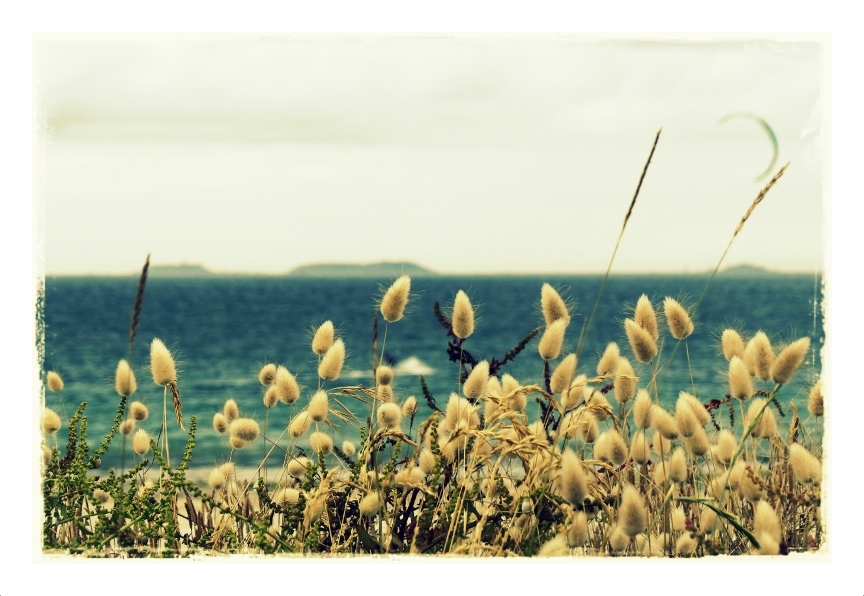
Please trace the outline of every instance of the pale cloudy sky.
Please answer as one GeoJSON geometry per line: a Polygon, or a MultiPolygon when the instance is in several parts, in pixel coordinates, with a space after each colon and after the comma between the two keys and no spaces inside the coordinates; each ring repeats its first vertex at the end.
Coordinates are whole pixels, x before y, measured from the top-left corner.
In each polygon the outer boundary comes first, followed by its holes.
{"type": "Polygon", "coordinates": [[[669,41],[569,36],[354,35],[36,36],[34,43],[34,99],[40,128],[36,196],[46,273],[122,273],[136,271],[148,251],[156,264],[199,263],[215,271],[278,273],[312,262],[413,261],[442,272],[595,272],[605,270],[626,209],[658,128],[664,130],[616,260],[616,271],[700,271],[714,267],[739,220],[766,180],[755,181],[774,157],[768,135],[750,118],[718,123],[723,116],[744,111],[760,116],[773,128],[780,146],[775,171],[789,160],[789,170],[752,216],[727,257],[726,264],[748,262],[783,270],[811,271],[823,266],[824,133],[829,113],[824,37],[736,40],[686,38],[669,41]]]}

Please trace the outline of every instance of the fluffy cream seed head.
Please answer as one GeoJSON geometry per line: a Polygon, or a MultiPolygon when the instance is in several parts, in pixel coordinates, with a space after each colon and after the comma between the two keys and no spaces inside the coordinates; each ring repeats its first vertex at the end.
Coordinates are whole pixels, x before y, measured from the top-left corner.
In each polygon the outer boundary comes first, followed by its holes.
{"type": "Polygon", "coordinates": [[[757,417],[761,411],[761,415],[750,433],[757,438],[769,438],[778,434],[778,430],[775,418],[773,412],[766,404],[766,400],[762,398],[758,398],[753,400],[747,410],[745,417],[745,426],[749,427],[757,417]]]}
{"type": "Polygon", "coordinates": [[[610,342],[606,348],[598,363],[597,370],[597,374],[601,376],[608,376],[614,374],[618,368],[618,363],[620,356],[620,349],[616,342],[610,342]]]}
{"type": "Polygon", "coordinates": [[[139,455],[144,455],[150,450],[150,438],[147,432],[142,429],[138,429],[133,436],[132,443],[132,447],[134,452],[139,455]]]}
{"type": "Polygon", "coordinates": [[[792,470],[796,482],[803,484],[821,484],[822,470],[821,462],[811,453],[799,443],[794,443],[789,446],[789,464],[792,470]]]}
{"type": "Polygon", "coordinates": [[[771,365],[770,370],[771,379],[776,383],[780,384],[784,384],[788,382],[804,361],[810,346],[810,340],[807,336],[793,342],[781,350],[771,365]]]}
{"type": "Polygon", "coordinates": [[[558,485],[559,491],[562,497],[568,502],[574,505],[581,505],[585,497],[588,496],[588,479],[581,462],[578,457],[572,449],[567,448],[562,454],[560,468],[560,475],[558,485]]]}
{"type": "Polygon", "coordinates": [[[541,289],[541,308],[545,322],[547,326],[558,320],[566,320],[565,327],[570,321],[570,317],[568,308],[558,292],[549,283],[544,283],[541,289]]]}
{"type": "Polygon", "coordinates": [[[299,479],[305,478],[307,469],[310,462],[309,458],[303,457],[292,458],[287,465],[288,474],[294,478],[299,479]]]}
{"type": "Polygon", "coordinates": [[[721,346],[724,357],[728,360],[731,360],[733,356],[737,356],[743,360],[745,348],[743,340],[738,332],[733,329],[726,329],[722,332],[721,339],[721,346]]]}
{"type": "Polygon", "coordinates": [[[397,404],[391,402],[383,404],[378,408],[377,416],[379,425],[389,429],[398,427],[401,422],[402,414],[401,410],[397,404]]]}
{"type": "Polygon", "coordinates": [[[138,401],[134,401],[130,403],[129,416],[138,422],[146,420],[149,414],[149,410],[142,402],[138,401]]]}
{"type": "Polygon", "coordinates": [[[628,448],[625,441],[618,431],[613,428],[604,432],[598,437],[594,446],[594,453],[596,458],[610,463],[615,466],[620,466],[627,460],[628,454],[628,448]]]}
{"type": "Polygon", "coordinates": [[[62,390],[64,385],[63,381],[60,375],[53,371],[49,371],[46,376],[46,383],[49,390],[53,392],[58,392],[62,390]]]}
{"type": "Polygon", "coordinates": [[[342,339],[337,339],[323,357],[320,362],[318,369],[319,377],[325,380],[334,381],[338,379],[341,373],[345,358],[345,346],[342,339]]]}
{"type": "Polygon", "coordinates": [[[223,413],[217,411],[213,418],[213,427],[215,431],[221,434],[227,430],[228,426],[228,422],[226,418],[223,413]]]}
{"type": "Polygon", "coordinates": [[[655,342],[659,339],[659,329],[654,308],[647,295],[643,294],[639,299],[634,310],[633,320],[640,328],[644,329],[655,342]]]}
{"type": "Polygon", "coordinates": [[[623,357],[619,358],[618,365],[614,382],[614,395],[616,400],[620,403],[625,403],[632,399],[636,392],[636,386],[637,380],[633,369],[628,359],[623,357]]]}
{"type": "Polygon", "coordinates": [[[135,428],[136,424],[135,420],[132,418],[127,418],[120,424],[119,429],[121,435],[126,436],[130,435],[135,428]]]}
{"type": "Polygon", "coordinates": [[[410,293],[410,277],[407,275],[402,275],[389,287],[382,298],[380,305],[380,310],[385,320],[391,323],[399,321],[404,316],[404,312],[408,302],[410,293]]]}
{"type": "Polygon", "coordinates": [[[394,377],[394,373],[393,369],[389,366],[381,364],[377,367],[375,371],[376,385],[390,385],[392,382],[394,377]]]}
{"type": "Polygon", "coordinates": [[[345,440],[342,445],[342,450],[345,454],[349,456],[353,456],[356,452],[356,447],[354,443],[349,440],[345,440]]]}
{"type": "Polygon", "coordinates": [[[325,433],[318,431],[311,433],[309,440],[310,447],[314,452],[319,453],[325,456],[332,452],[333,446],[333,439],[325,433]]]}
{"type": "Polygon", "coordinates": [[[547,326],[538,344],[538,350],[541,357],[547,361],[556,359],[562,350],[567,321],[560,319],[547,326]]]}
{"type": "Polygon", "coordinates": [[[687,477],[687,461],[684,449],[680,448],[675,449],[668,461],[667,469],[668,475],[671,481],[676,483],[680,483],[685,481],[687,477]]]}
{"type": "Polygon", "coordinates": [[[648,462],[651,456],[650,449],[650,445],[642,430],[635,433],[631,440],[631,444],[629,456],[635,462],[642,465],[648,462]]]}
{"type": "Polygon", "coordinates": [[[360,500],[359,507],[360,515],[368,517],[372,517],[378,514],[381,509],[381,501],[378,492],[371,492],[360,500]]]}
{"type": "Polygon", "coordinates": [[[744,362],[750,374],[756,376],[762,380],[767,382],[771,377],[770,369],[774,359],[774,353],[769,339],[764,332],[758,331],[754,336],[747,344],[744,351],[744,362]]]}
{"type": "Polygon", "coordinates": [[[657,355],[658,350],[656,341],[647,330],[639,326],[633,319],[625,319],[625,330],[633,353],[639,362],[648,363],[657,355]]]}
{"type": "Polygon", "coordinates": [[[640,389],[636,395],[633,406],[633,421],[637,428],[643,431],[647,429],[651,426],[651,409],[653,404],[651,396],[646,389],[640,389]]]}
{"type": "Polygon", "coordinates": [[[694,325],[687,310],[677,301],[670,297],[666,297],[664,301],[664,310],[670,332],[674,338],[680,340],[684,339],[693,333],[694,329],[694,325]]]}
{"type": "Polygon", "coordinates": [[[162,341],[155,337],[152,342],[150,351],[151,363],[150,367],[153,378],[155,384],[164,386],[176,381],[177,377],[176,367],[173,357],[168,349],[162,341]]]}
{"type": "Polygon", "coordinates": [[[625,485],[621,495],[621,503],[618,512],[618,522],[617,526],[628,536],[632,538],[639,534],[643,533],[647,527],[648,517],[647,509],[643,500],[639,492],[633,485],[625,485]]]}
{"type": "Polygon", "coordinates": [[[285,404],[292,404],[300,397],[300,389],[295,377],[285,367],[280,365],[276,370],[275,381],[274,385],[278,392],[278,399],[285,404]]]}
{"type": "Polygon", "coordinates": [[[684,441],[689,450],[697,457],[701,457],[710,451],[712,446],[708,437],[707,433],[704,428],[700,426],[695,433],[684,441]]]}
{"type": "Polygon", "coordinates": [[[335,339],[335,328],[332,321],[328,320],[321,324],[315,331],[313,335],[312,346],[311,345],[313,353],[323,357],[326,353],[333,344],[335,339]]]}
{"type": "Polygon", "coordinates": [[[263,402],[266,408],[271,409],[277,404],[278,400],[278,390],[274,384],[268,387],[263,396],[263,402]]]}
{"type": "Polygon", "coordinates": [[[298,438],[304,435],[310,428],[312,421],[308,411],[304,410],[296,415],[289,424],[289,433],[291,437],[298,438]]]}
{"type": "Polygon", "coordinates": [[[768,502],[761,500],[755,505],[753,520],[753,534],[765,534],[771,537],[775,543],[781,542],[781,525],[778,515],[768,502]]]}
{"type": "Polygon", "coordinates": [[[678,437],[679,431],[677,424],[673,416],[660,406],[653,403],[651,413],[652,425],[665,439],[672,440],[678,437]]]}
{"type": "Polygon", "coordinates": [[[134,373],[129,364],[125,359],[121,359],[118,364],[115,375],[115,389],[119,395],[127,397],[135,393],[137,389],[137,385],[134,373]]]}
{"type": "Polygon", "coordinates": [[[232,437],[237,437],[248,443],[252,441],[260,435],[260,428],[257,422],[250,418],[237,418],[229,424],[228,431],[232,437]]]}
{"type": "Polygon", "coordinates": [[[570,383],[569,388],[561,394],[561,405],[566,410],[574,408],[582,401],[585,389],[587,385],[587,378],[585,374],[580,374],[570,383]]]}
{"type": "Polygon", "coordinates": [[[418,466],[427,475],[433,473],[436,463],[435,454],[429,449],[423,449],[418,459],[418,466]]]}
{"type": "Polygon", "coordinates": [[[728,377],[731,397],[744,401],[748,399],[753,395],[755,391],[751,374],[745,362],[737,356],[733,356],[729,362],[729,372],[728,377]]]}
{"type": "Polygon", "coordinates": [[[272,363],[268,363],[263,366],[260,370],[258,375],[259,381],[262,385],[267,386],[271,385],[275,377],[276,371],[276,365],[272,363]]]}
{"type": "Polygon", "coordinates": [[[577,358],[575,353],[571,353],[564,358],[555,368],[551,375],[550,384],[553,394],[563,394],[569,388],[575,374],[577,363],[577,358]]]}
{"type": "Polygon", "coordinates": [[[824,416],[824,397],[822,387],[822,382],[821,380],[814,384],[809,392],[807,409],[810,414],[817,417],[824,416]]]}
{"type": "Polygon", "coordinates": [[[55,434],[61,427],[61,420],[58,414],[51,409],[45,408],[42,415],[42,430],[47,434],[55,434]]]}
{"type": "Polygon", "coordinates": [[[416,414],[417,410],[417,402],[416,397],[410,396],[402,403],[402,415],[407,418],[411,418],[416,414]]]}
{"type": "Polygon", "coordinates": [[[227,483],[227,479],[225,475],[224,471],[217,467],[212,469],[208,476],[208,484],[212,490],[219,490],[225,487],[227,483]]]}
{"type": "Polygon", "coordinates": [[[223,414],[227,422],[229,423],[239,417],[239,407],[234,399],[229,399],[224,403],[223,410],[223,414]]]}
{"type": "Polygon", "coordinates": [[[229,435],[229,443],[232,449],[240,450],[245,448],[248,442],[241,437],[237,435],[229,435]]]}
{"type": "Polygon", "coordinates": [[[463,290],[459,290],[456,295],[452,313],[452,325],[453,333],[459,338],[464,339],[470,336],[473,332],[475,324],[474,310],[468,297],[463,290]]]}
{"type": "Polygon", "coordinates": [[[676,423],[681,435],[688,438],[694,435],[698,428],[702,428],[690,404],[679,396],[679,398],[676,404],[676,408],[674,416],[676,423]]]}
{"type": "Polygon", "coordinates": [[[326,391],[320,390],[315,393],[311,399],[307,410],[310,418],[314,422],[322,422],[327,418],[329,410],[328,401],[328,397],[326,391]]]}
{"type": "Polygon", "coordinates": [[[726,467],[730,465],[732,456],[733,456],[738,446],[737,438],[727,429],[722,429],[717,435],[715,442],[715,446],[712,450],[712,459],[726,467]]]}
{"type": "Polygon", "coordinates": [[[394,391],[392,385],[378,385],[376,388],[376,393],[378,400],[382,403],[390,403],[394,401],[394,391]]]}
{"type": "Polygon", "coordinates": [[[489,365],[487,361],[483,360],[475,365],[465,382],[463,386],[463,392],[466,397],[473,399],[479,398],[485,394],[489,376],[489,365]]]}
{"type": "Polygon", "coordinates": [[[687,392],[681,391],[679,394],[679,398],[678,402],[684,404],[688,405],[696,417],[699,425],[703,427],[711,421],[711,416],[707,409],[697,397],[687,392]]]}

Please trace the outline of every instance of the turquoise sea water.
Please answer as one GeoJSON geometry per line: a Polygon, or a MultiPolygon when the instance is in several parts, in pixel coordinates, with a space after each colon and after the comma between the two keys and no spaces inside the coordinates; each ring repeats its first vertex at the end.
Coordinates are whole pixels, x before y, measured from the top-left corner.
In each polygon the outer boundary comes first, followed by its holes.
{"type": "MultiPolygon", "coordinates": [[[[206,467],[228,458],[227,438],[212,430],[211,419],[229,397],[237,400],[242,416],[254,417],[264,427],[265,413],[257,370],[267,361],[285,365],[306,388],[293,408],[280,403],[267,416],[268,435],[274,439],[318,387],[317,359],[310,346],[313,326],[332,319],[349,352],[341,379],[325,387],[371,384],[372,332],[376,303],[389,279],[305,279],[286,277],[218,277],[148,280],[132,361],[140,389],[133,397],[150,407],[150,418],[139,425],[155,436],[161,423],[163,391],[148,374],[149,344],[155,336],[163,340],[177,359],[184,418],[197,417],[199,429],[192,467],[206,467]]],[[[406,316],[386,329],[385,354],[401,372],[395,379],[397,401],[414,394],[421,405],[413,429],[431,413],[420,392],[419,371],[442,410],[451,392],[457,389],[457,365],[447,359],[447,334],[432,314],[435,300],[446,310],[458,290],[465,290],[478,310],[476,329],[463,346],[478,359],[500,358],[533,328],[541,326],[540,291],[543,281],[553,284],[575,307],[562,355],[575,350],[580,331],[593,306],[602,280],[601,276],[420,277],[412,281],[412,296],[406,316]]],[[[799,373],[777,396],[784,407],[793,399],[805,419],[807,392],[821,366],[819,351],[825,340],[821,312],[821,279],[805,275],[727,278],[716,277],[695,317],[696,329],[660,379],[660,401],[671,408],[682,390],[693,392],[705,403],[728,392],[724,375],[728,366],[720,351],[719,337],[725,327],[735,327],[747,338],[758,330],[766,331],[775,346],[803,336],[811,337],[811,353],[799,373]]],[[[45,370],[57,370],[66,382],[62,394],[47,393],[45,402],[65,420],[57,440],[65,441],[66,421],[80,402],[87,401],[89,444],[96,446],[109,428],[119,401],[112,382],[118,359],[129,357],[129,324],[137,286],[137,277],[48,277],[45,296],[45,370]]],[[[610,277],[576,371],[593,376],[599,355],[610,341],[617,342],[646,384],[651,369],[633,359],[622,324],[641,294],[649,295],[662,321],[662,299],[669,295],[687,304],[695,303],[707,282],[707,275],[622,275],[610,277]]],[[[518,357],[502,369],[526,384],[542,383],[542,362],[537,351],[538,335],[518,357]]],[[[260,439],[234,456],[239,465],[258,465],[264,446],[260,439]]],[[[174,422],[169,428],[172,459],[179,458],[185,438],[174,422]]],[[[345,438],[359,439],[359,431],[342,423],[332,430],[338,444],[345,438]]],[[[118,462],[119,435],[104,461],[113,466],[118,462]]],[[[660,361],[666,362],[676,341],[667,334],[660,361]]],[[[347,400],[343,403],[365,419],[370,408],[347,400]]],[[[378,348],[384,341],[384,321],[379,319],[378,348]]],[[[529,401],[529,416],[536,417],[537,404],[529,401]]]]}

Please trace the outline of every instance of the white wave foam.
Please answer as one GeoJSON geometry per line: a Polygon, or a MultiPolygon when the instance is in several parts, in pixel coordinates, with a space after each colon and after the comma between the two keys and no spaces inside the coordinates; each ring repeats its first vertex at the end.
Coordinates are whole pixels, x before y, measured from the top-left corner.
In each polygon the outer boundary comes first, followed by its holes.
{"type": "Polygon", "coordinates": [[[435,370],[430,367],[419,359],[412,356],[397,364],[393,369],[395,375],[413,375],[413,376],[434,374],[435,370]]]}

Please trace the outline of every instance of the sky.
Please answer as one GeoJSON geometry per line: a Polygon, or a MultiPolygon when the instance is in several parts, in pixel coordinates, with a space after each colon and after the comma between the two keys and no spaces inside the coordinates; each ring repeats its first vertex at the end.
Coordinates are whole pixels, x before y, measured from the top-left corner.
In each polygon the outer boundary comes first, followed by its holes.
{"type": "Polygon", "coordinates": [[[823,130],[826,106],[824,36],[724,41],[720,38],[649,39],[564,35],[98,35],[39,35],[34,38],[34,95],[38,132],[37,209],[41,209],[44,269],[49,274],[111,274],[136,272],[148,252],[154,264],[196,263],[218,272],[284,273],[297,266],[320,262],[411,261],[443,273],[604,272],[657,131],[663,130],[614,264],[617,272],[700,272],[715,267],[737,224],[767,178],[757,179],[775,158],[770,138],[753,117],[722,117],[746,112],[766,121],[778,139],[779,155],[767,179],[788,161],[792,164],[738,236],[724,264],[752,263],[784,271],[812,271],[823,266],[823,130]]]}

